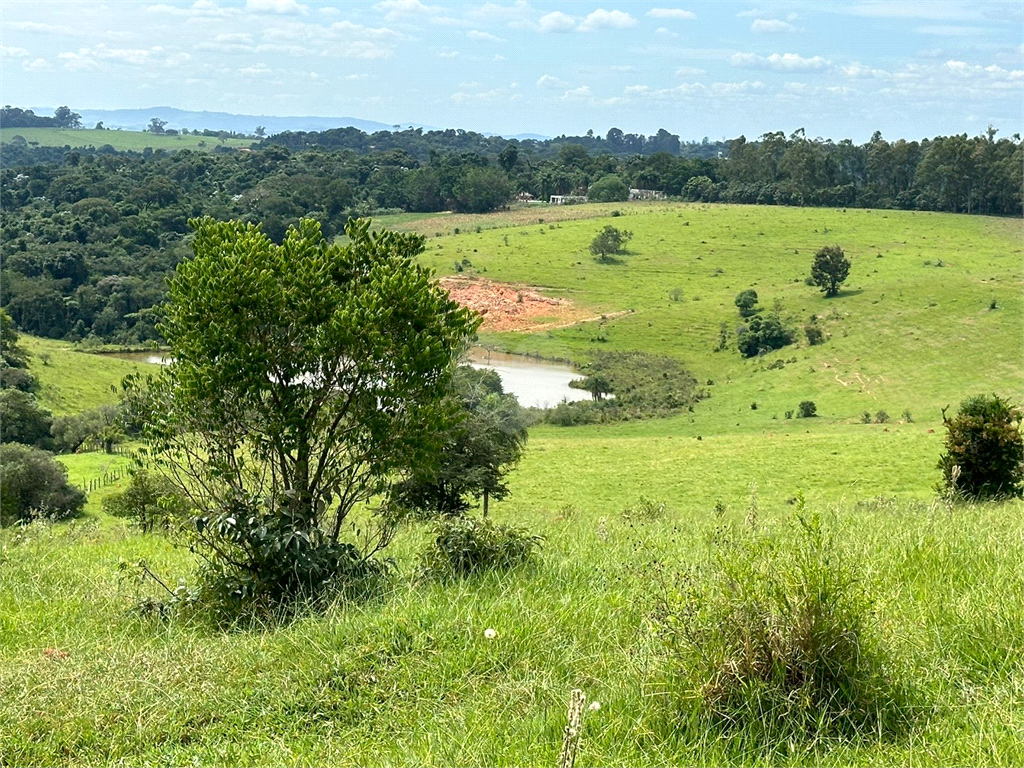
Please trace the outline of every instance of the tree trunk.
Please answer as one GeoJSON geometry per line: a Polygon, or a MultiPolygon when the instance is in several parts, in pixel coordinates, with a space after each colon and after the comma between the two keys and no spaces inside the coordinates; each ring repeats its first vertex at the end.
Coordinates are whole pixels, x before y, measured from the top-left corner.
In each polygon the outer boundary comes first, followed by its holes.
{"type": "Polygon", "coordinates": [[[489,507],[489,494],[487,490],[484,490],[483,497],[483,517],[486,518],[488,517],[489,507]]]}

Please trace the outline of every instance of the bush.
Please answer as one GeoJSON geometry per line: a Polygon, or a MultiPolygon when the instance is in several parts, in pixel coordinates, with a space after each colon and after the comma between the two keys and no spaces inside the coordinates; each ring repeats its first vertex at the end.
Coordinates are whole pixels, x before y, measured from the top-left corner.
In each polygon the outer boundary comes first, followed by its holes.
{"type": "Polygon", "coordinates": [[[745,289],[736,296],[734,302],[738,309],[741,317],[749,317],[755,314],[759,311],[756,306],[759,300],[758,295],[753,289],[745,289]]]}
{"type": "Polygon", "coordinates": [[[781,348],[792,343],[794,339],[794,335],[792,331],[784,326],[780,318],[774,315],[765,318],[755,317],[751,320],[749,325],[737,332],[737,345],[741,353],[746,357],[752,357],[770,351],[781,348]]]}
{"type": "Polygon", "coordinates": [[[881,424],[887,423],[890,421],[890,417],[888,413],[883,410],[879,410],[875,415],[875,422],[881,424]]]}
{"type": "Polygon", "coordinates": [[[812,401],[806,400],[800,402],[798,406],[798,418],[809,418],[817,416],[816,409],[816,404],[812,401]]]}
{"type": "Polygon", "coordinates": [[[804,331],[809,345],[812,346],[818,345],[824,342],[825,338],[824,331],[818,326],[814,324],[809,324],[804,326],[804,331]]]}
{"type": "Polygon", "coordinates": [[[68,483],[66,467],[54,460],[51,453],[29,446],[16,443],[6,443],[0,447],[0,524],[4,525],[41,518],[60,520],[80,515],[86,500],[84,492],[68,483]]]}
{"type": "Polygon", "coordinates": [[[176,490],[174,484],[161,476],[151,474],[145,470],[138,470],[133,476],[126,490],[122,492],[108,495],[101,502],[103,510],[112,516],[130,519],[137,523],[143,532],[149,532],[159,528],[168,529],[174,520],[184,521],[189,506],[176,490]]]}
{"type": "Polygon", "coordinates": [[[949,420],[943,408],[943,421],[947,431],[945,442],[946,451],[939,460],[938,468],[942,470],[943,479],[937,489],[973,499],[1021,496],[1024,477],[1024,445],[1021,432],[1022,410],[993,394],[976,396],[963,401],[956,416],[949,420]]]}
{"type": "Polygon", "coordinates": [[[429,577],[443,579],[464,577],[493,570],[507,570],[525,564],[535,557],[543,541],[542,537],[530,534],[524,529],[498,524],[489,519],[479,519],[468,517],[454,517],[439,521],[434,528],[434,540],[421,557],[422,570],[429,577]]]}
{"type": "Polygon", "coordinates": [[[906,688],[886,675],[888,660],[876,633],[870,597],[857,566],[843,557],[817,517],[801,517],[781,530],[759,532],[749,527],[717,530],[704,562],[678,576],[668,587],[655,613],[655,624],[669,651],[671,681],[686,720],[695,716],[707,726],[742,730],[765,739],[813,737],[820,735],[866,736],[895,731],[908,722],[910,709],[906,688]]]}

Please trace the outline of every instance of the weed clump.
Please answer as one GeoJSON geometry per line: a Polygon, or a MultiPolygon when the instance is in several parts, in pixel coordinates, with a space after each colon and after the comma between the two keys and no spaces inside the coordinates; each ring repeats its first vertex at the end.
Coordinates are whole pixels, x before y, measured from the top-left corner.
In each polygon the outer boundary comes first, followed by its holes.
{"type": "Polygon", "coordinates": [[[667,590],[655,614],[655,625],[669,652],[671,685],[684,718],[696,717],[707,726],[743,732],[764,739],[873,735],[896,732],[910,721],[911,703],[906,686],[891,676],[889,658],[882,647],[872,619],[872,603],[855,564],[843,557],[818,516],[797,513],[796,521],[783,530],[765,531],[750,525],[717,528],[712,536],[713,548],[700,564],[679,576],[667,590]]]}
{"type": "Polygon", "coordinates": [[[427,550],[421,555],[421,570],[427,577],[443,580],[466,577],[490,571],[508,570],[525,564],[534,559],[541,548],[543,537],[531,534],[524,529],[498,524],[489,519],[481,519],[464,516],[457,516],[438,521],[434,529],[434,538],[427,550]]]}

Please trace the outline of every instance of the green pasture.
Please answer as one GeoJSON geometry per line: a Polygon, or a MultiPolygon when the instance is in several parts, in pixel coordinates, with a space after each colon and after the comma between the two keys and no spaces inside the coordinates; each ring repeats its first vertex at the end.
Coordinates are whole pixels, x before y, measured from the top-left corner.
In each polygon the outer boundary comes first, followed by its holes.
{"type": "Polygon", "coordinates": [[[40,391],[36,394],[40,404],[57,416],[76,413],[116,401],[117,396],[114,390],[125,376],[131,373],[147,370],[146,365],[105,355],[91,354],[75,349],[70,343],[22,335],[19,342],[30,354],[30,370],[40,380],[40,391]]]}
{"type": "Polygon", "coordinates": [[[183,149],[202,151],[212,151],[218,144],[234,148],[250,147],[254,141],[250,139],[227,138],[222,142],[219,138],[188,135],[168,136],[139,131],[48,128],[0,128],[0,144],[9,143],[14,136],[22,136],[30,145],[47,146],[93,147],[98,148],[108,144],[118,151],[133,151],[140,152],[147,147],[172,151],[183,149]]]}
{"type": "MultiPolygon", "coordinates": [[[[909,212],[649,204],[575,208],[594,217],[539,221],[552,207],[517,227],[518,211],[482,217],[417,217],[392,223],[433,235],[459,225],[461,233],[430,238],[422,261],[445,275],[464,257],[483,278],[540,286],[608,319],[528,335],[489,334],[482,341],[511,350],[583,362],[593,350],[638,349],[681,358],[711,395],[691,412],[666,419],[569,428],[535,425],[508,499],[492,505],[495,518],[545,536],[540,562],[524,570],[442,585],[417,578],[417,556],[431,536],[426,525],[405,525],[392,546],[395,579],[374,601],[344,604],[281,626],[218,632],[206,625],[138,616],[128,610],[143,596],[161,597],[155,582],[137,583],[119,564],[143,561],[171,587],[194,578],[196,561],[162,536],[142,534],[102,512],[101,498],[125,482],[92,493],[82,520],[2,532],[0,748],[4,764],[389,765],[555,765],[570,691],[579,686],[602,707],[587,714],[577,765],[1018,765],[1024,762],[1024,635],[1024,518],[1020,502],[950,506],[936,496],[942,407],[983,391],[1019,399],[1024,383],[1021,221],[909,212]],[[667,654],[651,623],[666,582],[712,546],[714,527],[740,525],[756,505],[758,525],[781,536],[794,515],[818,512],[874,603],[871,623],[892,658],[888,672],[915,691],[915,715],[904,733],[766,744],[694,726],[674,706],[667,654]],[[734,348],[714,353],[720,323],[740,324],[733,297],[753,286],[766,313],[778,298],[782,316],[800,327],[815,313],[830,338],[821,346],[798,345],[747,361],[734,348]],[[854,263],[844,292],[830,300],[803,282],[817,247],[839,243],[854,263]],[[605,223],[635,232],[621,265],[597,265],[586,246],[605,223]],[[652,520],[624,513],[644,498],[666,504],[652,520]],[[806,398],[819,406],[816,419],[785,418],[806,398]],[[889,423],[860,424],[864,412],[888,411],[889,423]]],[[[60,343],[24,337],[46,406],[63,413],[101,403],[135,363],[72,351],[60,343]]],[[[125,465],[127,458],[93,453],[59,457],[79,485],[125,465]]]]}
{"type": "Polygon", "coordinates": [[[896,421],[908,409],[914,421],[940,421],[940,408],[982,390],[1017,396],[1023,388],[1024,287],[1020,220],[916,212],[649,203],[635,206],[620,204],[621,216],[466,232],[429,241],[422,261],[444,275],[465,257],[472,265],[468,272],[488,279],[534,285],[609,319],[532,334],[483,334],[483,341],[506,350],[582,362],[595,349],[641,350],[678,357],[687,363],[700,381],[711,380],[713,397],[697,407],[696,422],[710,433],[772,427],[804,399],[815,400],[821,418],[834,423],[856,423],[863,412],[884,410],[896,421]],[[799,330],[816,314],[829,338],[823,345],[809,347],[800,330],[799,343],[756,359],[743,359],[734,348],[714,353],[722,322],[731,334],[742,322],[732,300],[745,288],[755,288],[765,313],[780,301],[782,317],[799,330]],[[838,297],[826,299],[817,287],[804,285],[816,249],[837,242],[853,262],[849,279],[838,297]],[[634,232],[620,264],[598,264],[587,249],[592,238],[606,223],[634,232]],[[678,302],[669,297],[674,288],[682,292],[678,302]]]}

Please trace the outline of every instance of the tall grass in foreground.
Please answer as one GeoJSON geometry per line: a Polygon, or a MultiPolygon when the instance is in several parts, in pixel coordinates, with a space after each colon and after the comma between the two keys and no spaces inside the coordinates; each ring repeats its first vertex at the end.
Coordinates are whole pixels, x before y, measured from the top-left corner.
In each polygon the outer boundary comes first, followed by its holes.
{"type": "MultiPolygon", "coordinates": [[[[585,508],[510,515],[506,504],[494,516],[547,537],[535,567],[447,582],[413,580],[417,557],[431,539],[426,527],[404,528],[394,545],[400,577],[376,602],[346,603],[282,624],[221,633],[203,625],[130,616],[138,588],[119,579],[117,562],[143,559],[172,586],[193,567],[186,553],[171,549],[162,537],[140,535],[110,519],[2,532],[0,745],[5,765],[144,764],[297,765],[301,764],[554,765],[561,745],[567,692],[578,687],[603,706],[588,714],[576,765],[774,764],[857,765],[1020,765],[1022,754],[1022,551],[1020,503],[953,506],[881,500],[820,511],[837,557],[857,565],[857,587],[874,606],[866,618],[874,641],[915,692],[913,717],[906,727],[883,732],[778,730],[722,727],[685,714],[678,697],[696,678],[672,676],[679,659],[650,626],[665,592],[657,574],[683,570],[707,556],[707,534],[719,525],[742,529],[745,510],[665,509],[655,516],[593,515],[585,508]]],[[[763,532],[782,531],[778,546],[801,539],[789,526],[794,510],[762,506],[755,523],[763,532]]]]}

